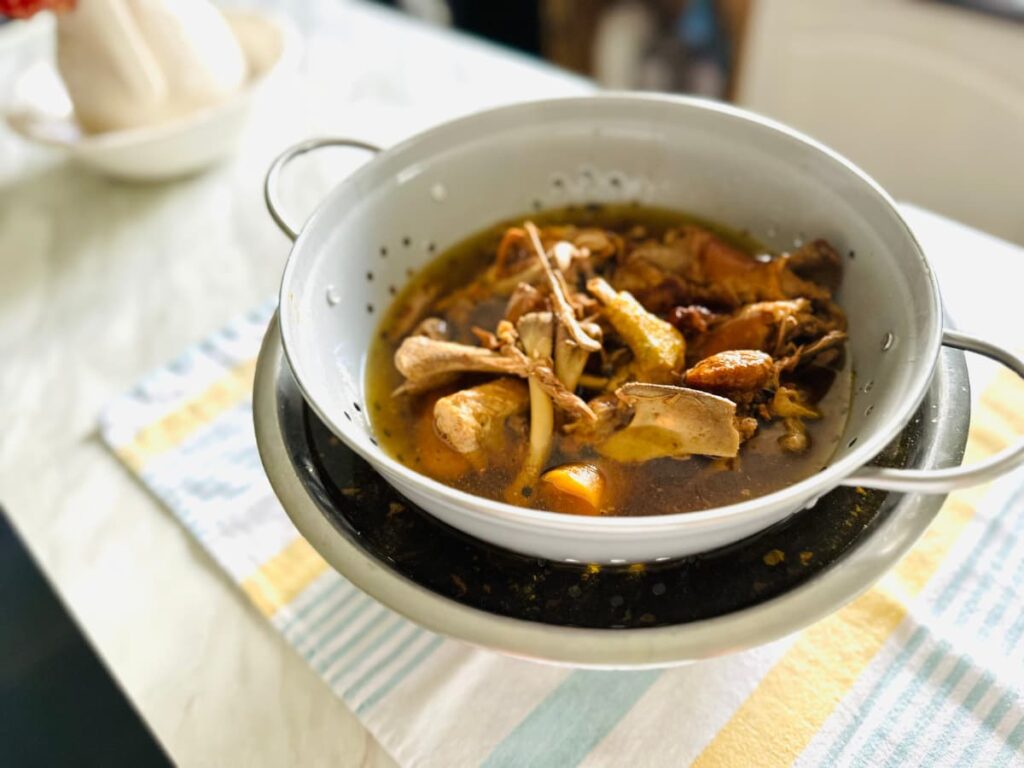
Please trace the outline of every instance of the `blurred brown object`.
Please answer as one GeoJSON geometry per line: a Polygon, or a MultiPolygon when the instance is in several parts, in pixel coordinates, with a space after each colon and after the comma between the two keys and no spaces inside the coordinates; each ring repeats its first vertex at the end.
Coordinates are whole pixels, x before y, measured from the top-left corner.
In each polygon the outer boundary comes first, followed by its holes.
{"type": "Polygon", "coordinates": [[[592,72],[592,50],[594,35],[598,20],[605,7],[611,4],[610,0],[541,0],[539,7],[541,22],[541,50],[546,59],[559,66],[589,76],[592,72]]]}
{"type": "MultiPolygon", "coordinates": [[[[557,65],[584,75],[593,76],[593,49],[596,30],[602,15],[610,7],[621,4],[623,0],[541,0],[539,7],[541,27],[541,50],[546,59],[557,65]]],[[[736,72],[752,4],[751,0],[715,0],[717,13],[730,43],[730,73],[736,72]]],[[[668,19],[678,18],[690,0],[631,0],[635,2],[642,2],[656,10],[661,17],[668,19]]],[[[731,98],[734,88],[730,77],[729,93],[731,98]]]]}
{"type": "Polygon", "coordinates": [[[716,5],[721,22],[730,43],[730,51],[728,97],[730,101],[735,100],[737,79],[749,17],[751,12],[752,0],[716,0],[716,5]]]}

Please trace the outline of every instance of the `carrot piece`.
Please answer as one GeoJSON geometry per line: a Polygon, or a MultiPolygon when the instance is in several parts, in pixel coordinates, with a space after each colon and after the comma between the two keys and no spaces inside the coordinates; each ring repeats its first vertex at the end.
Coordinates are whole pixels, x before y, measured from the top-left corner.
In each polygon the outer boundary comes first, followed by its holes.
{"type": "Polygon", "coordinates": [[[565,464],[542,474],[538,489],[543,506],[554,511],[570,514],[599,515],[604,500],[605,490],[605,480],[599,469],[593,465],[583,463],[565,464]]]}

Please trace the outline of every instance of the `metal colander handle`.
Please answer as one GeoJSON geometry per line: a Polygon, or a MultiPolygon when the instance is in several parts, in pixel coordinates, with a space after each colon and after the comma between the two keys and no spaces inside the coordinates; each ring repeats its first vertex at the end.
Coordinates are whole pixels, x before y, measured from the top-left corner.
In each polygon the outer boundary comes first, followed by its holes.
{"type": "MultiPolygon", "coordinates": [[[[876,467],[864,467],[842,481],[841,485],[867,487],[889,491],[943,494],[991,481],[1023,464],[1024,460],[1024,439],[987,459],[967,466],[933,470],[910,470],[876,467]]],[[[944,330],[942,344],[964,351],[977,353],[1003,364],[1024,379],[1024,359],[1017,355],[993,343],[954,331],[944,330]]]]}
{"type": "Polygon", "coordinates": [[[278,186],[278,181],[283,168],[295,158],[314,150],[330,146],[360,149],[376,154],[383,150],[378,146],[354,139],[331,137],[325,137],[306,140],[296,144],[283,151],[273,162],[266,175],[264,187],[265,201],[271,216],[285,235],[294,241],[298,238],[301,227],[293,226],[282,212],[282,208],[278,186]]]}

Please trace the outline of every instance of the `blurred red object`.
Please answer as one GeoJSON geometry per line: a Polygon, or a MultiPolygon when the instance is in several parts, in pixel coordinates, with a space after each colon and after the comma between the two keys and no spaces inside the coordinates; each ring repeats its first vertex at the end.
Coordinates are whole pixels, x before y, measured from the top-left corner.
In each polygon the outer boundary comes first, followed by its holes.
{"type": "Polygon", "coordinates": [[[13,18],[24,19],[28,18],[40,11],[49,10],[56,12],[60,12],[73,9],[77,0],[0,0],[0,14],[13,18]]]}

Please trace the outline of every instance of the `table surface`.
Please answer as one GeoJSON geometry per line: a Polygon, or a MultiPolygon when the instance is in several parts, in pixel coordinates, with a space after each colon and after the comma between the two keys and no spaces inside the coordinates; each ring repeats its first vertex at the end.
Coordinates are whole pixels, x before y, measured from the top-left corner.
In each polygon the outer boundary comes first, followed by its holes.
{"type": "MultiPolygon", "coordinates": [[[[588,83],[508,52],[359,3],[318,0],[294,5],[293,18],[305,38],[298,70],[285,78],[258,109],[235,159],[199,177],[161,185],[135,186],[103,180],[66,163],[60,155],[30,147],[0,128],[0,411],[0,501],[74,616],[175,762],[183,764],[281,764],[392,765],[392,760],[320,679],[251,606],[190,537],[102,446],[95,428],[100,407],[140,377],[275,291],[289,247],[262,208],[261,176],[275,153],[293,140],[321,133],[345,134],[385,144],[438,120],[502,102],[587,92],[588,83]]],[[[948,308],[965,329],[1019,347],[1019,335],[999,307],[1012,307],[1024,262],[1023,250],[911,206],[903,208],[937,270],[948,308]]],[[[353,159],[345,158],[326,166],[299,165],[291,204],[307,209],[353,159]]],[[[45,38],[5,47],[0,36],[0,85],[33,56],[49,54],[45,38]]],[[[991,368],[972,365],[972,376],[986,378],[991,368]]]]}

